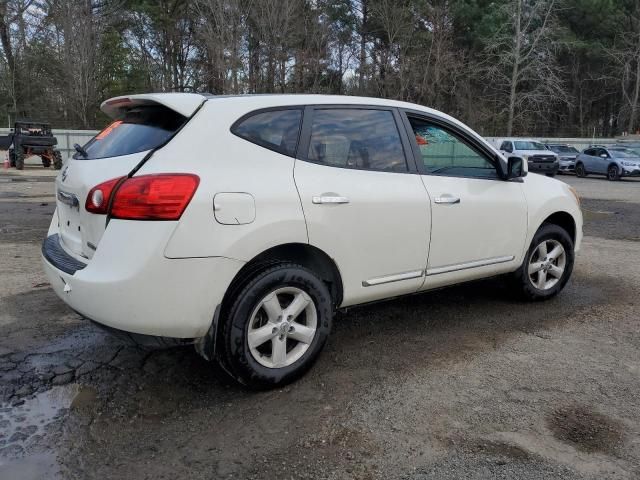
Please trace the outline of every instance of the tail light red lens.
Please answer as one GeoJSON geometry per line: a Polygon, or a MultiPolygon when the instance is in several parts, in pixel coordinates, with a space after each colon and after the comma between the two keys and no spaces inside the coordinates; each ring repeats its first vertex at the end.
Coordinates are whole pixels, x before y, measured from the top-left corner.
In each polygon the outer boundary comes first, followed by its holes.
{"type": "Polygon", "coordinates": [[[199,184],[199,177],[191,174],[155,174],[129,178],[122,183],[115,192],[110,212],[111,218],[138,220],[178,220],[191,200],[199,184]]]}
{"type": "Polygon", "coordinates": [[[88,212],[100,214],[109,214],[113,218],[135,220],[178,220],[190,202],[199,184],[199,176],[191,174],[153,174],[129,178],[121,177],[113,179],[98,185],[91,190],[87,197],[85,207],[88,212]]]}
{"type": "Polygon", "coordinates": [[[87,197],[85,204],[85,208],[88,212],[96,214],[107,214],[109,203],[113,190],[119,182],[126,177],[119,177],[107,181],[100,184],[91,189],[87,197]]]}

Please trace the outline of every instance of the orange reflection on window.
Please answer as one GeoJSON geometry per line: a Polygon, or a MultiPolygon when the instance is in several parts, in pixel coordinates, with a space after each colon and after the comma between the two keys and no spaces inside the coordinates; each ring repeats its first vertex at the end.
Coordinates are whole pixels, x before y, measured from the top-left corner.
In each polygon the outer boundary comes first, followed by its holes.
{"type": "Polygon", "coordinates": [[[416,133],[416,140],[418,145],[428,145],[428,141],[423,137],[421,135],[417,135],[416,133]]]}
{"type": "Polygon", "coordinates": [[[100,140],[105,138],[106,137],[115,129],[123,123],[121,120],[119,120],[113,122],[102,131],[96,136],[96,140],[100,140]]]}

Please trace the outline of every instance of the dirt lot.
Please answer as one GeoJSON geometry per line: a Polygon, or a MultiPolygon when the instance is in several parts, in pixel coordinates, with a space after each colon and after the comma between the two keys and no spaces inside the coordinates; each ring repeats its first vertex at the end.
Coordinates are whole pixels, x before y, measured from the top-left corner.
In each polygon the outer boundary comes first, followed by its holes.
{"type": "Polygon", "coordinates": [[[339,313],[329,345],[313,370],[300,381],[281,390],[252,394],[233,385],[190,349],[145,352],[123,344],[78,317],[53,295],[39,266],[39,250],[53,211],[52,178],[33,169],[18,177],[0,176],[0,479],[37,478],[190,478],[431,479],[640,478],[640,181],[609,182],[595,178],[559,177],[576,186],[585,198],[586,236],[571,283],[558,298],[543,304],[524,304],[511,299],[499,280],[490,280],[339,313]]]}

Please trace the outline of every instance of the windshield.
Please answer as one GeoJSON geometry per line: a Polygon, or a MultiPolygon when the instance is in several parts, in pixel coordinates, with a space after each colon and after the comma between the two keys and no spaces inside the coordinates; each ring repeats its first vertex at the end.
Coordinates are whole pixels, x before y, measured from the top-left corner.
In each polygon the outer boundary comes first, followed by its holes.
{"type": "Polygon", "coordinates": [[[634,158],[638,157],[638,154],[634,151],[630,149],[610,149],[609,151],[611,155],[615,158],[634,158]]]}
{"type": "Polygon", "coordinates": [[[73,157],[80,160],[114,157],[150,150],[159,146],[171,137],[180,127],[186,121],[185,117],[166,107],[158,105],[135,107],[127,111],[123,118],[113,122],[87,143],[84,147],[87,156],[77,152],[73,157]]]}
{"type": "Polygon", "coordinates": [[[530,141],[515,141],[514,144],[516,149],[519,150],[547,150],[544,146],[544,145],[538,142],[530,141]]]}
{"type": "Polygon", "coordinates": [[[567,153],[574,154],[572,153],[579,154],[578,150],[573,147],[565,145],[551,145],[547,147],[552,151],[556,153],[567,153]]]}

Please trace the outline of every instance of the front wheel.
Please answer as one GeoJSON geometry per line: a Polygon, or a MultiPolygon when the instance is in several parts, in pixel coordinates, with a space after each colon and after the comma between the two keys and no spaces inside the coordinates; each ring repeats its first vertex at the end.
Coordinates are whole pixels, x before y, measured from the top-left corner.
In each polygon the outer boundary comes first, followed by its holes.
{"type": "Polygon", "coordinates": [[[61,152],[58,150],[54,150],[53,154],[54,158],[53,164],[54,168],[54,169],[59,170],[62,168],[63,162],[61,152]]]}
{"type": "Polygon", "coordinates": [[[620,179],[620,175],[618,167],[615,165],[610,165],[607,171],[607,179],[611,181],[616,181],[620,179]]]}
{"type": "Polygon", "coordinates": [[[575,169],[575,173],[577,177],[583,178],[587,176],[587,173],[583,164],[581,163],[580,163],[576,165],[575,169]]]}
{"type": "Polygon", "coordinates": [[[574,248],[573,241],[565,229],[553,224],[543,224],[534,236],[530,247],[521,266],[513,275],[513,285],[521,296],[528,300],[546,300],[558,294],[564,287],[570,278],[574,263],[574,248]]]}
{"type": "Polygon", "coordinates": [[[303,374],[312,366],[326,342],[331,329],[333,313],[333,304],[328,288],[313,272],[299,265],[288,263],[279,263],[264,270],[246,284],[241,290],[222,320],[221,338],[222,348],[218,358],[222,365],[239,383],[252,388],[272,388],[292,382],[303,374]]]}
{"type": "Polygon", "coordinates": [[[21,149],[23,148],[19,148],[15,150],[15,168],[18,170],[23,170],[24,168],[24,162],[25,156],[24,151],[21,149]]]}

